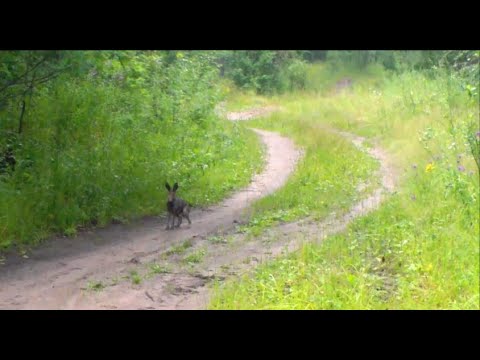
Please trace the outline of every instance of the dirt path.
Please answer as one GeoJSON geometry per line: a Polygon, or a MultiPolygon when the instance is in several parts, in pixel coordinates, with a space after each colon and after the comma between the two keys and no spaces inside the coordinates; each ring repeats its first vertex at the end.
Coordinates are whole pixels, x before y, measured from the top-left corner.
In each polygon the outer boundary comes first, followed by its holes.
{"type": "MultiPolygon", "coordinates": [[[[354,205],[347,214],[340,216],[333,215],[320,223],[306,219],[302,221],[283,225],[270,229],[262,236],[252,239],[246,239],[244,234],[235,233],[236,223],[241,222],[250,204],[255,200],[275,191],[285,183],[301,154],[290,140],[271,132],[256,130],[267,149],[267,165],[264,172],[256,176],[248,188],[235,194],[217,206],[192,212],[192,226],[175,231],[164,231],[165,223],[157,218],[150,218],[131,225],[116,225],[79,236],[75,239],[56,239],[29,255],[28,259],[10,257],[5,265],[0,268],[0,309],[201,309],[207,307],[209,291],[208,284],[213,280],[239,275],[265,260],[296,248],[304,241],[320,241],[329,234],[344,229],[352,219],[378,207],[385,194],[393,190],[395,175],[386,155],[380,148],[365,149],[362,144],[364,139],[345,133],[338,133],[348,138],[357,146],[380,161],[381,166],[377,177],[380,181],[371,195],[354,205]]],[[[245,120],[266,113],[265,110],[255,109],[248,112],[227,114],[230,120],[245,120]]]]}
{"type": "MultiPolygon", "coordinates": [[[[174,231],[165,231],[165,220],[152,217],[130,225],[115,225],[82,234],[73,239],[62,238],[54,239],[28,254],[28,258],[12,255],[7,257],[4,265],[0,267],[0,309],[66,309],[111,308],[136,309],[144,307],[143,302],[137,299],[139,290],[150,306],[151,299],[140,286],[132,286],[132,271],[141,272],[143,263],[153,260],[164,252],[188,239],[193,239],[191,250],[198,247],[198,243],[209,234],[229,229],[235,226],[235,222],[241,221],[243,210],[248,208],[253,201],[270,193],[281,187],[293,170],[300,153],[289,139],[267,131],[253,130],[259,135],[267,150],[267,162],[265,170],[256,176],[247,188],[235,194],[218,205],[202,210],[192,210],[191,217],[193,224],[184,226],[174,231]],[[88,283],[97,284],[97,288],[111,284],[101,291],[88,291],[88,283]],[[131,279],[121,279],[125,274],[131,279]]],[[[170,274],[155,278],[154,285],[150,291],[155,294],[158,287],[166,289],[158,303],[154,302],[153,307],[175,308],[177,304],[176,293],[188,292],[188,287],[193,277],[195,285],[204,284],[208,279],[194,275],[170,274]]]]}

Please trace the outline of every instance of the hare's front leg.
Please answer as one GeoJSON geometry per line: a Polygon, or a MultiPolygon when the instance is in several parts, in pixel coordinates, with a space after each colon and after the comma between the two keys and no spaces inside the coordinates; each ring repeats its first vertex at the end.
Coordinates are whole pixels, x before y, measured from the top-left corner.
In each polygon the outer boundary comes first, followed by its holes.
{"type": "MultiPolygon", "coordinates": [[[[169,230],[170,228],[170,220],[172,216],[173,215],[169,212],[168,211],[167,220],[167,228],[166,226],[165,230],[169,230]]],[[[173,226],[172,227],[173,229],[173,226]]]]}

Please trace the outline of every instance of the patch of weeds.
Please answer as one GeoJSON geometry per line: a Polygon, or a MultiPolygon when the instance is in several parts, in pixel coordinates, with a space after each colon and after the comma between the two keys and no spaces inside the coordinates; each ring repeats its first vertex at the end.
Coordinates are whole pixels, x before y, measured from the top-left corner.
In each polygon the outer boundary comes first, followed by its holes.
{"type": "Polygon", "coordinates": [[[208,238],[208,241],[213,244],[224,244],[228,243],[228,242],[227,238],[220,236],[213,236],[208,238]]]}
{"type": "Polygon", "coordinates": [[[133,284],[137,285],[141,283],[142,279],[141,277],[136,270],[132,270],[130,273],[130,278],[133,284]]]}
{"type": "Polygon", "coordinates": [[[192,253],[184,258],[183,261],[184,262],[188,264],[193,264],[200,263],[203,259],[205,257],[206,253],[205,249],[201,249],[192,253]]]}
{"type": "Polygon", "coordinates": [[[177,246],[175,246],[169,249],[166,253],[167,257],[168,256],[175,254],[179,255],[183,253],[189,248],[193,246],[193,243],[191,239],[187,239],[189,240],[186,240],[181,244],[177,246]]]}
{"type": "Polygon", "coordinates": [[[102,290],[107,286],[104,284],[100,281],[89,281],[87,285],[87,289],[91,291],[100,291],[102,290]]]}
{"type": "Polygon", "coordinates": [[[75,227],[70,227],[64,230],[64,235],[68,237],[72,237],[76,235],[77,233],[77,231],[75,227]]]}
{"type": "Polygon", "coordinates": [[[162,265],[155,263],[150,266],[151,275],[152,274],[165,274],[171,272],[171,268],[167,265],[162,265]]]}

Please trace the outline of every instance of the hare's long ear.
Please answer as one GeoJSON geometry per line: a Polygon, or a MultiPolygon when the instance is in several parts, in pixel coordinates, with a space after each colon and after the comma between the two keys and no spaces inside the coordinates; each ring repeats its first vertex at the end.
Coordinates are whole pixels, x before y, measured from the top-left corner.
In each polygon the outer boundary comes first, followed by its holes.
{"type": "Polygon", "coordinates": [[[167,181],[165,184],[165,188],[166,187],[168,191],[171,191],[171,188],[169,184],[168,183],[167,181]]]}
{"type": "Polygon", "coordinates": [[[173,187],[173,190],[174,192],[177,191],[178,187],[179,187],[178,184],[179,183],[175,183],[173,187]]]}

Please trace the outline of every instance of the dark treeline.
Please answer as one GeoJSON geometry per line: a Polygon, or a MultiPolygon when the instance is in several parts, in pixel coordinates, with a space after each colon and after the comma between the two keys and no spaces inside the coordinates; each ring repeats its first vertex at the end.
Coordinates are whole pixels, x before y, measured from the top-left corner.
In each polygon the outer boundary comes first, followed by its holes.
{"type": "Polygon", "coordinates": [[[261,94],[276,93],[306,88],[307,71],[306,64],[310,62],[327,61],[334,67],[350,67],[360,70],[371,64],[381,64],[385,69],[399,72],[412,69],[417,70],[433,70],[439,67],[444,67],[459,72],[473,84],[478,83],[478,66],[479,60],[478,51],[467,50],[463,51],[383,51],[379,50],[359,51],[337,51],[315,50],[305,50],[301,51],[227,51],[217,54],[223,75],[233,80],[238,87],[254,90],[261,94]]]}

